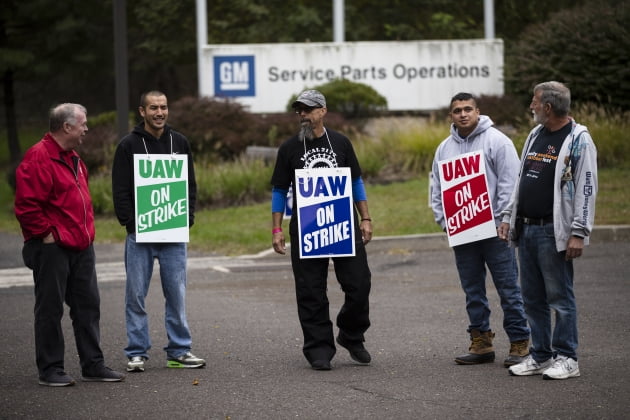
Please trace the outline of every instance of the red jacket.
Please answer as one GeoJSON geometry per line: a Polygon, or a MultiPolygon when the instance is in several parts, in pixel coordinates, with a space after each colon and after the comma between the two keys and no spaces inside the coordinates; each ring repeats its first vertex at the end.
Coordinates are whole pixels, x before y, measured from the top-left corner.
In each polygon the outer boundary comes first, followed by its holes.
{"type": "Polygon", "coordinates": [[[94,213],[89,189],[87,168],[74,150],[65,152],[48,132],[42,140],[29,149],[17,169],[16,174],[15,214],[20,224],[25,241],[35,238],[43,238],[52,232],[56,242],[60,246],[74,250],[85,250],[93,241],[95,236],[94,213]]]}

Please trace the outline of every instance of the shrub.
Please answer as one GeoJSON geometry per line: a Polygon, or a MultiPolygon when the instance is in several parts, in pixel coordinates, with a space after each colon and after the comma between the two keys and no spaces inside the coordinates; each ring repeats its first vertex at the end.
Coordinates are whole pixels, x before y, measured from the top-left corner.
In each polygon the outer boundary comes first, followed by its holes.
{"type": "Polygon", "coordinates": [[[111,182],[111,172],[104,171],[90,177],[90,193],[95,214],[100,215],[114,215],[114,209],[111,182]]]}
{"type": "MultiPolygon", "coordinates": [[[[351,137],[366,181],[372,184],[387,183],[425,176],[429,171],[437,145],[449,134],[449,122],[445,116],[430,118],[380,118],[371,120],[364,133],[351,137]]],[[[270,182],[273,166],[262,160],[255,160],[240,156],[228,162],[218,162],[211,156],[199,154],[194,157],[198,188],[197,209],[240,206],[270,200],[270,182]]],[[[573,115],[578,122],[587,126],[598,148],[598,160],[600,168],[627,168],[630,163],[627,158],[630,154],[630,143],[626,141],[625,136],[629,129],[630,113],[613,112],[595,104],[574,105],[573,115]]],[[[97,215],[114,215],[111,193],[111,175],[109,170],[90,175],[90,186],[94,207],[97,215]]],[[[516,127],[516,133],[511,136],[519,153],[522,149],[525,138],[534,125],[530,120],[516,127]]],[[[294,119],[287,127],[296,125],[294,119]]]]}
{"type": "Polygon", "coordinates": [[[243,105],[229,99],[221,100],[206,98],[200,99],[188,96],[175,102],[169,106],[169,124],[175,129],[183,133],[189,140],[194,154],[221,160],[231,160],[240,155],[248,145],[268,143],[265,128],[262,120],[257,115],[247,112],[243,105]]]}
{"type": "MultiPolygon", "coordinates": [[[[240,104],[232,100],[222,100],[206,98],[185,97],[169,106],[169,124],[188,138],[195,157],[202,156],[208,161],[226,161],[234,160],[244,153],[247,147],[253,145],[278,147],[283,141],[297,133],[300,124],[293,112],[281,113],[259,114],[251,113],[240,104]]],[[[330,112],[326,117],[326,125],[336,130],[354,132],[354,127],[345,120],[340,113],[330,112]]]]}
{"type": "Polygon", "coordinates": [[[108,112],[92,117],[88,116],[88,131],[82,145],[78,148],[78,152],[88,168],[89,173],[92,175],[100,172],[110,170],[116,146],[119,140],[116,128],[116,112],[108,112]]]}
{"type": "Polygon", "coordinates": [[[630,8],[626,3],[609,0],[593,0],[585,5],[553,14],[547,21],[529,27],[523,34],[520,40],[512,45],[506,52],[506,89],[520,96],[526,101],[531,98],[533,88],[537,83],[549,80],[556,80],[567,84],[571,90],[573,99],[578,102],[592,102],[624,110],[630,110],[630,79],[628,71],[628,51],[630,51],[630,37],[627,30],[627,24],[630,20],[630,8]]]}
{"type": "Polygon", "coordinates": [[[525,101],[519,96],[506,94],[502,96],[480,95],[477,99],[481,114],[488,115],[496,125],[501,127],[505,126],[516,127],[528,123],[531,119],[531,114],[528,107],[530,101],[525,101]]]}
{"type": "Polygon", "coordinates": [[[369,135],[362,136],[355,146],[364,176],[372,182],[388,182],[405,180],[418,174],[423,174],[430,171],[436,147],[448,134],[448,123],[441,120],[435,121],[414,117],[412,118],[385,118],[375,122],[376,126],[369,135]]]}
{"type": "Polygon", "coordinates": [[[586,125],[589,131],[597,148],[598,162],[599,168],[620,168],[629,167],[630,163],[627,156],[630,156],[630,144],[627,140],[627,134],[630,129],[630,110],[624,113],[620,112],[614,112],[609,109],[601,107],[591,103],[574,105],[572,113],[576,121],[581,124],[586,125]]]}
{"type": "MultiPolygon", "coordinates": [[[[317,86],[313,88],[321,92],[326,98],[327,107],[329,111],[341,113],[345,118],[354,119],[360,119],[378,115],[387,109],[387,100],[370,86],[360,83],[353,82],[346,79],[336,79],[325,84],[317,86]]],[[[296,99],[299,93],[291,97],[286,109],[291,110],[291,106],[296,99]]]]}
{"type": "Polygon", "coordinates": [[[266,129],[266,139],[255,145],[264,146],[276,147],[278,146],[287,139],[297,133],[299,126],[299,122],[295,114],[291,113],[276,113],[261,115],[260,117],[266,129]]]}
{"type": "MultiPolygon", "coordinates": [[[[623,112],[592,103],[578,103],[572,105],[571,115],[577,122],[586,126],[597,148],[598,162],[599,169],[614,168],[630,168],[630,162],[627,157],[630,156],[630,143],[625,139],[630,128],[630,111],[623,112]]],[[[511,136],[520,155],[527,136],[534,126],[532,119],[516,127],[516,134],[511,136]]]]}
{"type": "MultiPolygon", "coordinates": [[[[277,147],[289,138],[296,134],[299,130],[299,120],[292,110],[288,113],[260,115],[260,117],[264,126],[266,127],[266,131],[268,143],[256,143],[256,145],[277,147]]],[[[325,117],[324,125],[336,131],[339,131],[351,138],[360,131],[359,126],[352,121],[346,120],[342,114],[335,112],[328,112],[325,117]]]]}
{"type": "MultiPolygon", "coordinates": [[[[518,96],[506,94],[502,96],[494,95],[483,95],[475,96],[481,114],[489,116],[496,126],[503,126],[516,127],[527,123],[531,120],[528,106],[529,102],[518,96]]],[[[450,124],[450,107],[448,106],[439,109],[433,112],[434,118],[443,119],[450,124]]]]}
{"type": "Polygon", "coordinates": [[[236,206],[255,203],[267,199],[270,195],[271,187],[270,183],[272,167],[259,160],[251,160],[244,158],[239,158],[234,161],[217,164],[200,163],[196,164],[197,196],[197,204],[198,208],[211,207],[223,207],[236,206]]]}

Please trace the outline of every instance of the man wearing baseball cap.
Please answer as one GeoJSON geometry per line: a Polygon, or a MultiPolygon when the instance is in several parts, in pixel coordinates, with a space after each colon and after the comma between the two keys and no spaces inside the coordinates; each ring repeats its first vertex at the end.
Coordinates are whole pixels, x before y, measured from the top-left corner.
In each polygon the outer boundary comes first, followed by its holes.
{"type": "Polygon", "coordinates": [[[296,100],[292,105],[293,109],[296,109],[300,104],[305,105],[309,107],[320,108],[326,108],[326,101],[324,95],[320,92],[316,90],[306,90],[300,94],[296,100]]]}
{"type": "MultiPolygon", "coordinates": [[[[317,90],[306,90],[300,94],[292,106],[299,119],[300,131],[283,143],[279,148],[272,178],[272,242],[275,253],[286,254],[285,240],[282,225],[288,190],[295,182],[295,170],[300,169],[349,167],[351,171],[355,226],[360,226],[355,231],[355,256],[343,257],[332,257],[336,276],[346,298],[336,318],[336,322],[339,332],[335,341],[348,350],[352,359],[361,364],[370,364],[371,356],[364,346],[364,334],[370,325],[369,314],[369,295],[371,284],[371,274],[367,261],[365,246],[372,238],[372,227],[364,185],[361,176],[361,168],[350,141],[345,135],[324,127],[324,118],[327,112],[325,96],[317,90]]],[[[332,359],[336,352],[335,342],[327,295],[327,277],[330,257],[300,258],[299,246],[290,246],[291,258],[295,282],[299,318],[304,336],[303,353],[314,370],[330,370],[332,359]]],[[[299,244],[299,233],[297,217],[294,211],[289,224],[290,243],[299,244]]],[[[297,208],[294,195],[293,208],[297,208]]]]}

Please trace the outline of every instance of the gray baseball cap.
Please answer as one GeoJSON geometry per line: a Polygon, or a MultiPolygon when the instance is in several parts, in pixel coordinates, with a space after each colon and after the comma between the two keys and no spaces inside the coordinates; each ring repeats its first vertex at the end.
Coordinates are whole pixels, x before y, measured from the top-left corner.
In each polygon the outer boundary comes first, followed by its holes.
{"type": "Polygon", "coordinates": [[[293,109],[300,103],[312,107],[326,107],[326,101],[324,95],[320,92],[316,90],[306,90],[300,94],[296,100],[292,105],[293,109]]]}

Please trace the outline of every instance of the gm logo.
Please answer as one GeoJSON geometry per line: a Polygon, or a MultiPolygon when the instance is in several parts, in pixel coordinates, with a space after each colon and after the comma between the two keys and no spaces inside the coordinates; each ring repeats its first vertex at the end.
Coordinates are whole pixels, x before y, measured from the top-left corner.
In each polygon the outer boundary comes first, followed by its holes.
{"type": "Polygon", "coordinates": [[[225,96],[229,97],[246,96],[255,96],[255,56],[214,56],[214,90],[215,96],[225,96]]]}

